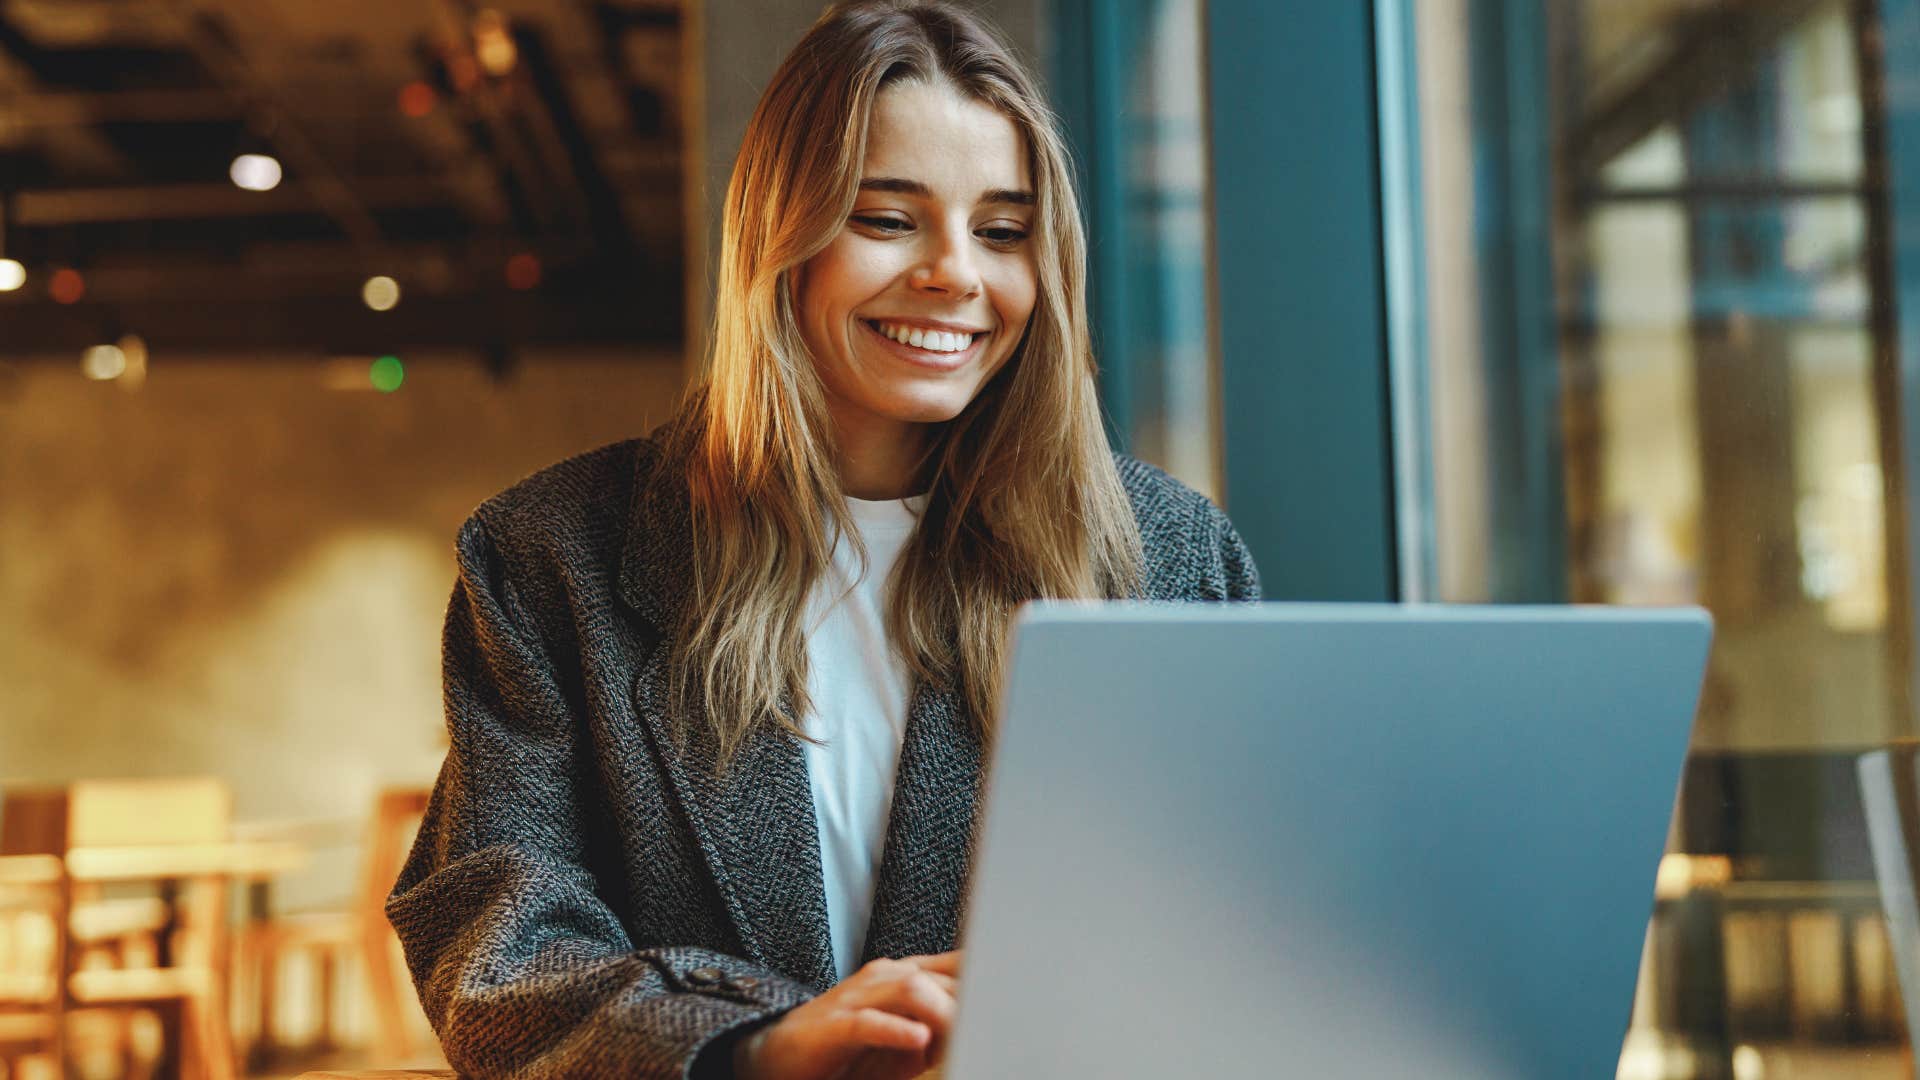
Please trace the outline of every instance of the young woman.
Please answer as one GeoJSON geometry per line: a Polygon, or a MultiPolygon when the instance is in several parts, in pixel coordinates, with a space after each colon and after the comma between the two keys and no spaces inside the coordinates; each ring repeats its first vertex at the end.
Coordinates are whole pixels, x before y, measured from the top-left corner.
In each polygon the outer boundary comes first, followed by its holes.
{"type": "Polygon", "coordinates": [[[1224,515],[1158,470],[1109,452],[1099,418],[1085,312],[1084,244],[1064,146],[1030,77],[979,21],[944,3],[867,0],[832,7],[782,63],[750,123],[727,196],[710,375],[661,431],[557,464],[486,502],[462,528],[444,647],[450,750],[418,841],[388,909],[451,1064],[468,1076],[910,1077],[940,1063],[954,1012],[959,919],[973,842],[974,809],[1016,606],[1037,597],[1258,598],[1257,571],[1224,515]]]}

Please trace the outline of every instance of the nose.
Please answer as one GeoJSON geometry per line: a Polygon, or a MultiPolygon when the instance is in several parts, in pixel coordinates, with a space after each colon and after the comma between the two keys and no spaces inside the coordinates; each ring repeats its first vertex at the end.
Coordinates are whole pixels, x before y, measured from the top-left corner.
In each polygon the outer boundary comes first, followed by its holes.
{"type": "Polygon", "coordinates": [[[915,289],[937,295],[959,298],[972,297],[981,291],[982,285],[970,231],[965,224],[937,230],[928,230],[924,233],[928,238],[922,261],[911,271],[910,282],[915,289]]]}

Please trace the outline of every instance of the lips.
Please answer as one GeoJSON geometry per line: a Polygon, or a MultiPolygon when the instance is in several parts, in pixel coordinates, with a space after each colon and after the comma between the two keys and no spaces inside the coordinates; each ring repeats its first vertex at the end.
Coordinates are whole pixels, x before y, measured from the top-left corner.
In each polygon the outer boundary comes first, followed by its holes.
{"type": "Polygon", "coordinates": [[[904,317],[892,317],[882,316],[865,318],[865,320],[884,332],[884,328],[889,325],[899,328],[926,331],[937,331],[960,335],[972,335],[987,332],[986,328],[968,325],[957,322],[908,316],[904,317]]]}
{"type": "Polygon", "coordinates": [[[866,335],[879,346],[902,360],[919,367],[936,371],[951,371],[960,368],[978,356],[986,341],[992,336],[991,332],[976,333],[968,347],[957,352],[945,352],[925,349],[899,342],[879,332],[869,320],[861,319],[859,323],[866,335]]]}

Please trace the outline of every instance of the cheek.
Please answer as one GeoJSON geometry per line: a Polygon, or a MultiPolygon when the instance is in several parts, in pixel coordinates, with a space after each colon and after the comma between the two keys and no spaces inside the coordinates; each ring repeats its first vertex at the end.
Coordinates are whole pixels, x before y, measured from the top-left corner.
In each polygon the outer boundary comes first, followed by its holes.
{"type": "Polygon", "coordinates": [[[832,302],[834,275],[832,264],[823,253],[795,268],[793,275],[795,308],[802,327],[809,331],[821,324],[832,302]]]}
{"type": "Polygon", "coordinates": [[[886,269],[874,256],[844,234],[827,248],[803,265],[804,289],[802,308],[804,317],[826,322],[844,318],[850,310],[865,302],[884,285],[887,278],[886,269]]]}
{"type": "Polygon", "coordinates": [[[1030,316],[1037,301],[1038,286],[1037,275],[1031,265],[1015,264],[1007,268],[995,290],[1000,316],[1005,323],[1016,326],[1024,324],[1030,316]]]}

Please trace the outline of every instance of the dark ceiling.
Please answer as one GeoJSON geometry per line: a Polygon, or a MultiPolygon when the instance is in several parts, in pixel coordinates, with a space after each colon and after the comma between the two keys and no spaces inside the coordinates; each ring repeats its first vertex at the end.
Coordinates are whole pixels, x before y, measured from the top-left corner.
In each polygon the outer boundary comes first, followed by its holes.
{"type": "Polygon", "coordinates": [[[680,12],[676,0],[507,0],[485,6],[453,0],[0,0],[0,246],[29,272],[24,288],[0,295],[0,360],[63,359],[120,333],[140,333],[152,350],[289,353],[382,351],[411,346],[467,346],[496,359],[526,346],[675,342],[681,334],[680,12]],[[271,192],[244,191],[227,178],[234,156],[267,152],[283,164],[285,180],[271,192]],[[398,279],[403,299],[393,311],[373,312],[359,300],[362,281],[377,273],[398,279]],[[512,289],[506,267],[516,254],[539,260],[538,286],[512,289]],[[60,304],[50,283],[60,267],[82,274],[83,298],[60,304]]]}

